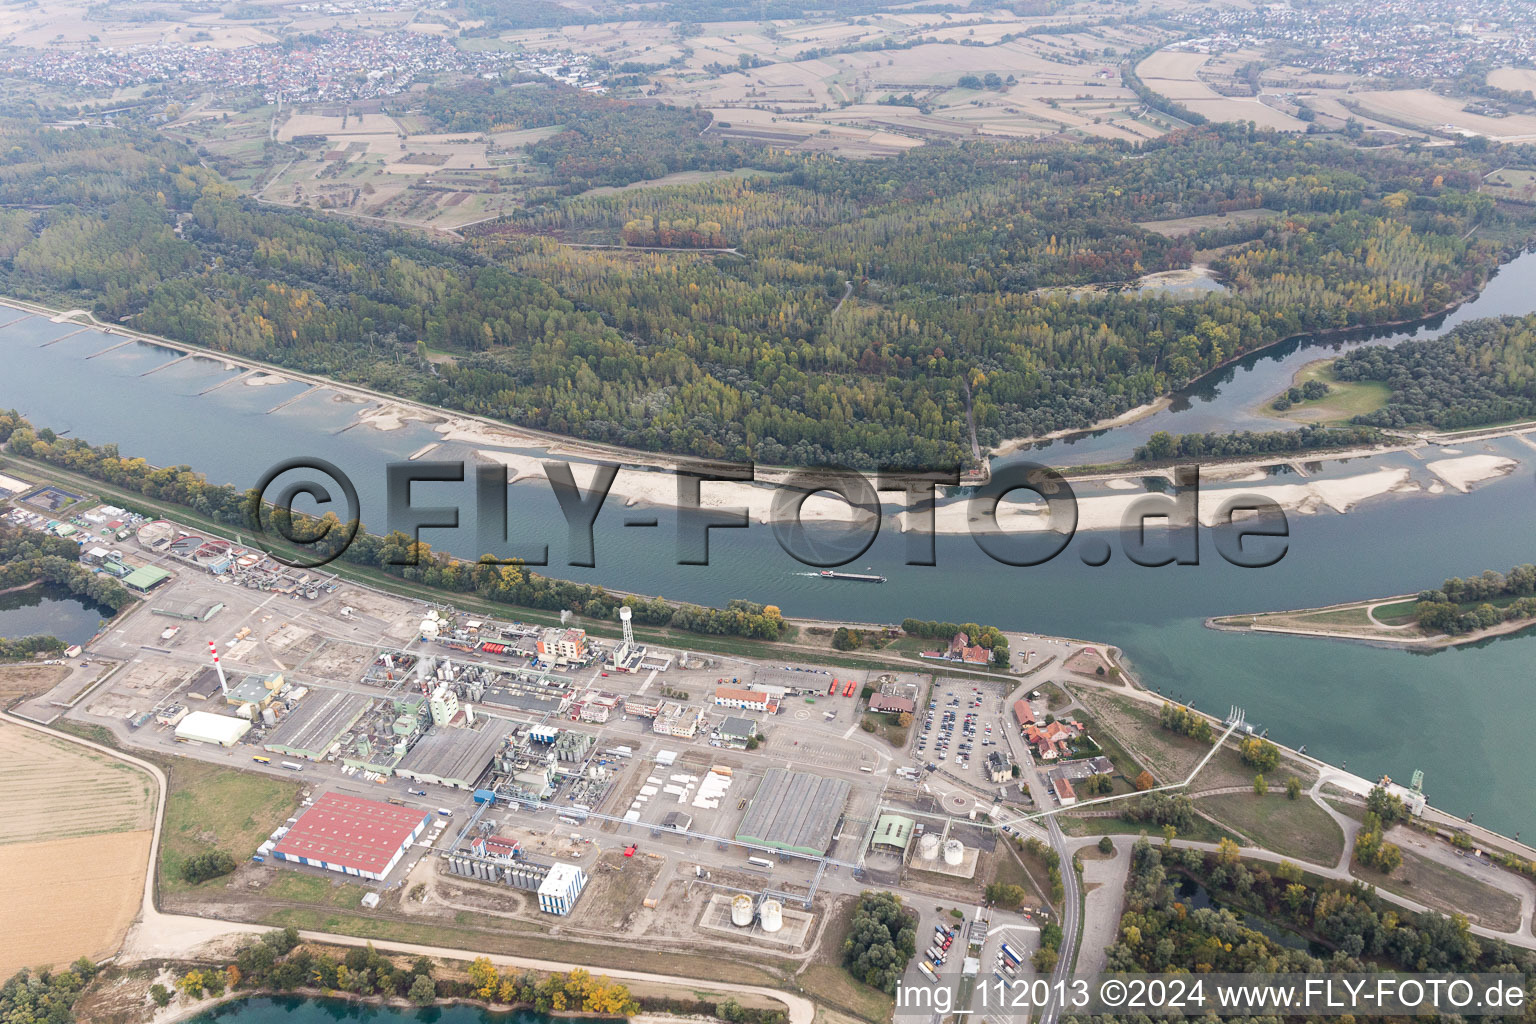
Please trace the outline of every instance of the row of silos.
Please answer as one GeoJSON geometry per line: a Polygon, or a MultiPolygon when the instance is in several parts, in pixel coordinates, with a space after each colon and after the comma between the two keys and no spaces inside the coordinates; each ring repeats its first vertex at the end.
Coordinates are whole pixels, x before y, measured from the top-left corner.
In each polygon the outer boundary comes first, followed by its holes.
{"type": "Polygon", "coordinates": [[[548,866],[519,859],[515,860],[490,859],[456,852],[447,857],[449,872],[460,876],[508,885],[524,891],[537,891],[549,870],[548,866]]]}
{"type": "Polygon", "coordinates": [[[739,894],[732,898],[731,920],[735,927],[751,927],[755,916],[764,932],[771,933],[779,931],[783,926],[782,905],[778,900],[764,899],[754,912],[754,903],[751,895],[739,894]]]}

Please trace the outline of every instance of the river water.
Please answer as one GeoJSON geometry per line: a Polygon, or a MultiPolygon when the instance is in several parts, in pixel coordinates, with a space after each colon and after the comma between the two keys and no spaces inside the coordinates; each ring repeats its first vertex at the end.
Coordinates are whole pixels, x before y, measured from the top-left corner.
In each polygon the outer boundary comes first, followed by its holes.
{"type": "Polygon", "coordinates": [[[208,1012],[190,1019],[189,1024],[333,1024],[340,1021],[365,1021],[371,1024],[546,1024],[571,1019],[551,1017],[528,1010],[495,1012],[472,1006],[458,1005],[409,1010],[371,1005],[340,999],[285,997],[255,997],[225,1003],[208,1012]]]}
{"type": "MultiPolygon", "coordinates": [[[[716,605],[737,597],[778,604],[790,615],[886,622],[916,616],[1102,640],[1120,646],[1148,685],[1221,714],[1235,703],[1276,739],[1366,776],[1424,771],[1431,801],[1502,831],[1536,833],[1536,808],[1525,785],[1536,773],[1533,640],[1522,636],[1432,655],[1297,637],[1219,633],[1202,627],[1206,616],[1312,605],[1420,590],[1445,578],[1534,560],[1532,448],[1514,438],[1465,446],[1467,454],[1495,453],[1522,460],[1516,472],[1463,494],[1382,496],[1365,501],[1347,514],[1290,515],[1289,553],[1270,569],[1239,569],[1218,558],[1204,528],[1200,565],[1142,568],[1122,557],[1115,534],[1082,535],[1055,561],[1027,569],[992,562],[968,537],[939,537],[936,567],[905,566],[902,536],[888,527],[851,569],[868,565],[890,579],[884,586],[822,581],[780,549],[769,527],[711,531],[709,566],[678,565],[673,516],[657,509],[657,528],[624,527],[626,512],[611,500],[597,520],[595,569],[566,565],[566,533],[555,500],[543,485],[513,488],[512,539],[550,544],[550,575],[716,605]],[[1092,569],[1078,556],[1107,536],[1116,542],[1108,564],[1092,569]]],[[[439,438],[419,422],[386,432],[351,424],[361,407],[320,392],[268,413],[307,388],[290,382],[258,387],[237,383],[199,394],[235,374],[213,359],[194,358],[165,367],[173,356],[153,345],[133,344],[90,358],[116,341],[91,330],[47,345],[77,328],[34,318],[0,329],[0,407],[19,407],[36,425],[119,446],[158,465],[187,463],[217,481],[249,487],[280,458],[317,454],[339,465],[356,482],[366,524],[382,529],[384,466],[439,438]]],[[[1026,457],[1063,463],[1123,458],[1155,428],[1178,432],[1275,424],[1252,411],[1285,386],[1298,366],[1350,346],[1423,337],[1475,316],[1524,313],[1536,308],[1536,254],[1508,264],[1481,296],[1433,326],[1366,339],[1294,342],[1231,364],[1185,394],[1169,410],[1128,427],[1054,444],[1026,457]]],[[[460,531],[424,531],[422,539],[463,556],[477,556],[471,513],[472,484],[417,485],[417,505],[458,504],[465,508],[460,531]]],[[[1411,455],[1398,455],[1311,468],[1314,474],[1335,475],[1403,465],[1426,487],[1433,479],[1411,455]]],[[[432,458],[469,458],[469,448],[447,443],[432,458]]]]}

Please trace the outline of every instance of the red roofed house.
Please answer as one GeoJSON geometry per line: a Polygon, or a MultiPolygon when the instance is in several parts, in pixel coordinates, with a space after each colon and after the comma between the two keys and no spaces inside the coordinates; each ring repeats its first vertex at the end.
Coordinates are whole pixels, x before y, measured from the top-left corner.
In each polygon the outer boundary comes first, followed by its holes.
{"type": "Polygon", "coordinates": [[[959,656],[966,648],[969,643],[969,637],[963,632],[957,632],[950,640],[948,648],[948,653],[953,656],[959,656]]]}
{"type": "Polygon", "coordinates": [[[1026,700],[1021,699],[1013,703],[1013,711],[1021,729],[1025,729],[1036,722],[1034,712],[1026,700]]]}
{"type": "Polygon", "coordinates": [[[726,686],[717,686],[714,702],[717,706],[725,706],[748,710],[755,710],[767,713],[778,713],[778,699],[767,692],[726,686]]]}
{"type": "Polygon", "coordinates": [[[1052,784],[1060,805],[1066,807],[1076,803],[1075,791],[1068,779],[1063,777],[1052,780],[1052,784]]]}
{"type": "Polygon", "coordinates": [[[1050,723],[1041,729],[1033,725],[1025,726],[1025,738],[1031,745],[1035,746],[1040,757],[1046,760],[1053,760],[1059,757],[1069,755],[1071,751],[1068,742],[1079,734],[1077,729],[1058,721],[1050,723]]]}
{"type": "Polygon", "coordinates": [[[992,659],[992,651],[980,646],[967,646],[961,650],[961,659],[965,664],[984,665],[990,664],[992,659]]]}
{"type": "Polygon", "coordinates": [[[396,865],[413,840],[425,830],[431,815],[423,811],[335,793],[326,793],[305,812],[274,847],[273,854],[278,859],[317,867],[378,881],[383,880],[396,865]]]}
{"type": "Polygon", "coordinates": [[[915,702],[909,698],[878,693],[871,696],[868,706],[871,712],[899,713],[914,713],[916,708],[915,702]]]}

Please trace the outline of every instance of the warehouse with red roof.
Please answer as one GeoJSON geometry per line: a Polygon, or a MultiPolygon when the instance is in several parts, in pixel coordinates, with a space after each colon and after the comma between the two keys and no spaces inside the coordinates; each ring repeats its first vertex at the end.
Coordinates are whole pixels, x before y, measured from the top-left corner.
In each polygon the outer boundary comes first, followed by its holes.
{"type": "Polygon", "coordinates": [[[392,804],[334,793],[327,793],[318,799],[277,842],[272,854],[278,859],[326,869],[373,880],[383,880],[396,865],[414,840],[424,832],[431,817],[429,813],[392,804]]]}

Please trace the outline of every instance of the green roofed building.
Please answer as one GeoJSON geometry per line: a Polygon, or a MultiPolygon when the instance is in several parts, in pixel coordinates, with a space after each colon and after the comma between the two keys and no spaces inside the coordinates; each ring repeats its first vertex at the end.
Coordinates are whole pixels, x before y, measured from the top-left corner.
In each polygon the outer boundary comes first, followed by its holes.
{"type": "Polygon", "coordinates": [[[898,814],[886,813],[879,817],[871,840],[872,846],[881,846],[905,852],[913,833],[915,824],[913,819],[898,814]]]}
{"type": "Polygon", "coordinates": [[[166,570],[155,567],[144,566],[135,569],[122,579],[124,586],[141,593],[145,593],[169,579],[171,574],[166,570]]]}
{"type": "Polygon", "coordinates": [[[767,771],[735,836],[736,840],[812,856],[824,856],[830,848],[835,828],[850,792],[850,785],[846,781],[775,768],[767,771]]]}

